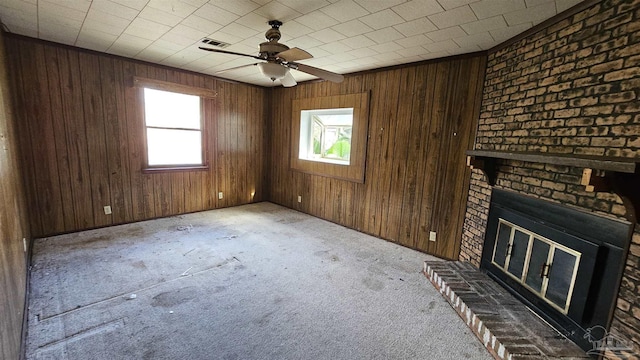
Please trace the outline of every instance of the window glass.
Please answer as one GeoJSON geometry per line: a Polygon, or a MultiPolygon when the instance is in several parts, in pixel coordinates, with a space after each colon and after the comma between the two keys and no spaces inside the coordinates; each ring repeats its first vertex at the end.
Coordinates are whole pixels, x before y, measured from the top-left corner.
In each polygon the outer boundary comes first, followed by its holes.
{"type": "Polygon", "coordinates": [[[349,165],[351,153],[351,144],[353,124],[353,108],[346,108],[342,109],[301,110],[300,154],[298,154],[300,159],[349,165]]]}
{"type": "Polygon", "coordinates": [[[204,161],[202,147],[203,143],[201,127],[201,114],[200,97],[178,93],[145,88],[144,93],[145,117],[147,148],[147,156],[148,166],[186,166],[203,165],[204,161]]]}

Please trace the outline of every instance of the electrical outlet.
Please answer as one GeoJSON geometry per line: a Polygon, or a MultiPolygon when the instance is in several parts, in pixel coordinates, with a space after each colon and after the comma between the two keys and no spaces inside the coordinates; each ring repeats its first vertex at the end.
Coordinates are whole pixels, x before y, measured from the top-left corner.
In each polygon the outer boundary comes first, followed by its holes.
{"type": "Polygon", "coordinates": [[[112,211],[111,206],[107,205],[108,206],[104,206],[104,212],[107,216],[108,215],[112,214],[112,211]]]}
{"type": "Polygon", "coordinates": [[[436,240],[436,232],[432,231],[430,231],[429,236],[429,241],[431,241],[435,242],[436,240]]]}
{"type": "Polygon", "coordinates": [[[297,201],[299,203],[301,203],[302,199],[303,198],[299,195],[298,194],[297,201]]]}
{"type": "Polygon", "coordinates": [[[221,199],[219,200],[223,199],[223,192],[219,192],[218,195],[218,199],[221,199]]]}
{"type": "Polygon", "coordinates": [[[23,247],[25,254],[27,251],[27,245],[26,238],[23,238],[23,247]]]}

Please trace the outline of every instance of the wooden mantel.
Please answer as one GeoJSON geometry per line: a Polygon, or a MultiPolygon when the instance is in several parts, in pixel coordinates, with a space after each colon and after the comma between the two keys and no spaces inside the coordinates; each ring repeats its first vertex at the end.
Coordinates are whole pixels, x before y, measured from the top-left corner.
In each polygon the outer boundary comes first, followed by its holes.
{"type": "Polygon", "coordinates": [[[621,198],[626,209],[625,217],[632,223],[638,223],[637,217],[640,213],[640,159],[613,157],[584,156],[569,154],[536,153],[480,150],[468,150],[467,155],[467,166],[478,169],[484,172],[488,182],[491,186],[495,186],[498,170],[498,160],[513,160],[575,167],[584,169],[581,184],[585,186],[585,192],[611,192],[616,194],[621,198]]]}

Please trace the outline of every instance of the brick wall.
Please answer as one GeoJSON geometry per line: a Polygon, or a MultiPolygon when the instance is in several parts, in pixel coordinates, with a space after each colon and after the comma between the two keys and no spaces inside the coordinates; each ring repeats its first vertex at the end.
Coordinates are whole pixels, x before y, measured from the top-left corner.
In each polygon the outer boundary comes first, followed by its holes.
{"type": "MultiPolygon", "coordinates": [[[[480,116],[475,149],[563,153],[640,158],[640,1],[613,0],[600,2],[506,47],[489,54],[480,116]]],[[[608,193],[588,193],[580,186],[581,168],[502,160],[495,186],[613,217],[622,217],[625,210],[618,196],[608,193]]],[[[636,351],[640,355],[640,226],[636,225],[611,330],[633,341],[636,351]]],[[[481,172],[473,170],[464,225],[460,259],[479,265],[491,194],[491,190],[481,172]]]]}

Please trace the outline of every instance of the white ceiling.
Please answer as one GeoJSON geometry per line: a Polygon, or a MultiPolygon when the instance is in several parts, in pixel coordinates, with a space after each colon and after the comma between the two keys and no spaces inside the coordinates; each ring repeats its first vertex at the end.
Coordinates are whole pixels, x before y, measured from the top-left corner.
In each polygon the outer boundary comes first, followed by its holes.
{"type": "MultiPolygon", "coordinates": [[[[301,62],[341,74],[488,49],[569,8],[582,0],[208,0],[0,0],[0,18],[9,32],[189,70],[262,86],[280,85],[263,77],[255,66],[217,74],[220,70],[255,62],[253,59],[206,52],[198,49],[201,40],[206,37],[232,44],[224,50],[257,55],[259,43],[263,42],[268,20],[276,19],[283,22],[281,42],[291,47],[300,47],[315,57],[301,62]]],[[[296,71],[291,71],[298,82],[315,77],[296,71]]]]}

